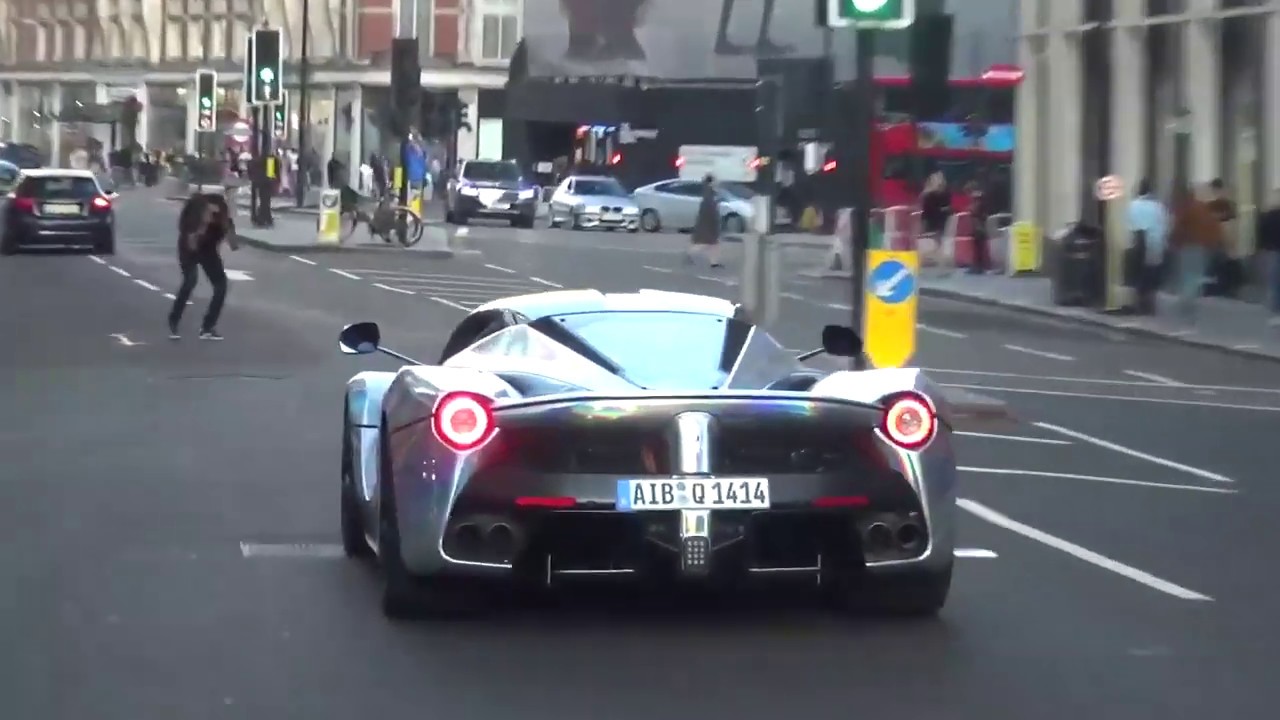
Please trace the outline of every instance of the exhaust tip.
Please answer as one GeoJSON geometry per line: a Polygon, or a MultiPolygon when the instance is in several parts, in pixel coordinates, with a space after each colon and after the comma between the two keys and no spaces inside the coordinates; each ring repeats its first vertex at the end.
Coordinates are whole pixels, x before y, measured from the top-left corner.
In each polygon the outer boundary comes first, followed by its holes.
{"type": "Polygon", "coordinates": [[[481,547],[483,543],[483,538],[480,530],[478,526],[472,523],[464,523],[457,526],[454,530],[454,540],[458,547],[459,551],[466,553],[472,553],[478,551],[481,547]]]}
{"type": "Polygon", "coordinates": [[[900,547],[907,550],[913,550],[918,548],[923,543],[924,537],[923,529],[917,524],[908,522],[901,525],[898,529],[896,538],[900,547]]]}
{"type": "Polygon", "coordinates": [[[487,540],[488,547],[492,553],[502,560],[508,560],[515,555],[518,543],[516,533],[510,524],[503,523],[496,523],[488,529],[487,540]]]}
{"type": "Polygon", "coordinates": [[[894,538],[893,533],[887,525],[879,521],[868,526],[865,531],[863,537],[866,551],[871,552],[882,552],[891,548],[893,543],[894,538]]]}

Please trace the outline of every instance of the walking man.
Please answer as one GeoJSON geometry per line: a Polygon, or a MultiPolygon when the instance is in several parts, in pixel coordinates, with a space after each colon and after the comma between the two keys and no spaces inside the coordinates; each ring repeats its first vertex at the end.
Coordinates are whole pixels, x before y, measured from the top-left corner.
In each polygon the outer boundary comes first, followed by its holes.
{"type": "Polygon", "coordinates": [[[693,264],[696,255],[704,254],[712,268],[722,268],[719,252],[721,221],[719,205],[719,198],[714,179],[710,174],[704,177],[702,188],[702,196],[696,217],[689,249],[685,257],[685,264],[693,264]]]}
{"type": "Polygon", "coordinates": [[[202,269],[212,288],[213,293],[201,326],[199,338],[203,340],[223,340],[216,326],[227,294],[227,278],[220,252],[221,245],[225,240],[233,251],[238,249],[229,207],[222,196],[214,194],[197,194],[188,199],[182,210],[179,221],[178,258],[182,276],[181,285],[177,292],[168,319],[171,340],[181,339],[180,323],[188,301],[197,283],[199,273],[202,269]]]}

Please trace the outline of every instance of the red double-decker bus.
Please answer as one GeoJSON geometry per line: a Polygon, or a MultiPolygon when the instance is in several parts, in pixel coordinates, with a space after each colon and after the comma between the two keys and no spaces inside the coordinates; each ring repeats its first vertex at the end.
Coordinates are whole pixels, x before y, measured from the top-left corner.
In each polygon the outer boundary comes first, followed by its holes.
{"type": "Polygon", "coordinates": [[[911,117],[910,79],[906,77],[884,77],[876,79],[880,94],[879,123],[872,143],[871,170],[875,181],[873,188],[877,202],[882,207],[914,204],[919,196],[923,179],[935,171],[942,172],[953,194],[953,207],[963,209],[968,204],[964,189],[979,178],[1009,183],[1015,146],[1014,115],[1016,89],[1023,76],[1017,67],[994,66],[978,78],[953,79],[950,84],[950,110],[940,117],[911,117]]]}

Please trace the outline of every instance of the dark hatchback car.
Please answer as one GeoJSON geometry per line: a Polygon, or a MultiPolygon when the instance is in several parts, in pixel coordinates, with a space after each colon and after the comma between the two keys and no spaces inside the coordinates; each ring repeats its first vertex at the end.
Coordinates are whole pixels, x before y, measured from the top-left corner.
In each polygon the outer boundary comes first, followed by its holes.
{"type": "Polygon", "coordinates": [[[446,219],[448,223],[463,224],[474,218],[507,220],[513,227],[530,228],[534,226],[539,199],[539,189],[524,179],[518,164],[512,161],[468,160],[460,164],[458,176],[449,180],[446,192],[446,219]]]}
{"type": "Polygon", "coordinates": [[[115,248],[115,221],[112,198],[89,171],[54,169],[25,170],[3,206],[3,220],[0,226],[0,254],[10,255],[25,249],[86,249],[98,254],[111,255],[115,248]]]}

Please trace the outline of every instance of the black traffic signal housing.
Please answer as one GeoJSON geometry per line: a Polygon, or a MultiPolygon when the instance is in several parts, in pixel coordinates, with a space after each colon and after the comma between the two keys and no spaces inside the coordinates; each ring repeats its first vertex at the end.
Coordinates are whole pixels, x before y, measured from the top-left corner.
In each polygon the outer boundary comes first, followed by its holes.
{"type": "Polygon", "coordinates": [[[279,102],[273,106],[273,126],[275,134],[279,138],[287,138],[289,129],[290,107],[289,91],[282,91],[279,102]]]}
{"type": "Polygon", "coordinates": [[[254,31],[252,52],[253,68],[250,84],[250,95],[249,100],[251,104],[268,104],[280,101],[282,93],[283,51],[281,30],[277,28],[261,28],[254,31]]]}
{"type": "Polygon", "coordinates": [[[419,108],[424,91],[421,85],[421,69],[419,59],[419,41],[415,38],[397,38],[392,41],[391,75],[390,79],[391,101],[393,116],[399,126],[394,129],[404,134],[419,116],[419,108]]]}
{"type": "Polygon", "coordinates": [[[217,90],[217,74],[214,70],[201,70],[196,71],[197,130],[204,132],[210,132],[216,130],[217,90]]]}
{"type": "Polygon", "coordinates": [[[953,15],[944,13],[932,13],[918,16],[910,29],[910,69],[913,115],[917,118],[934,118],[946,115],[950,108],[950,78],[953,30],[953,15]]]}

